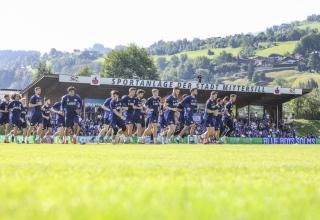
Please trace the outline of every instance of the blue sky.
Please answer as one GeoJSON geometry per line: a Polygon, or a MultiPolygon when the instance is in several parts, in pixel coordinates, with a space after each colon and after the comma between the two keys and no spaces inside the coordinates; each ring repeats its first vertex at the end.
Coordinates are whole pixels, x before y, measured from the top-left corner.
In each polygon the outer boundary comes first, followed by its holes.
{"type": "Polygon", "coordinates": [[[293,1],[283,0],[224,0],[220,1],[210,0],[124,0],[4,0],[0,3],[0,49],[18,49],[48,51],[51,47],[67,51],[86,48],[97,42],[102,43],[106,46],[111,47],[121,44],[135,43],[141,46],[148,46],[157,40],[175,40],[184,38],[191,39],[195,37],[203,38],[215,36],[224,36],[230,34],[262,31],[269,26],[286,22],[305,19],[308,14],[320,14],[320,0],[293,1]]]}

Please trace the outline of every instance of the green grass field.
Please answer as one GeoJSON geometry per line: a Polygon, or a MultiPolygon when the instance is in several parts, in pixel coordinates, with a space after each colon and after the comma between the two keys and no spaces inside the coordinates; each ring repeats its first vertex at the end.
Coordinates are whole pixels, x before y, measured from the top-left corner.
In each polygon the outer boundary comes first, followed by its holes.
{"type": "Polygon", "coordinates": [[[278,42],[276,46],[273,46],[269,48],[257,50],[256,55],[259,56],[266,57],[270,55],[271,54],[277,54],[284,55],[288,53],[290,54],[293,53],[294,50],[297,44],[297,41],[288,41],[286,42],[278,42]]]}
{"type": "Polygon", "coordinates": [[[312,29],[316,29],[320,30],[320,22],[306,22],[298,27],[301,29],[305,29],[308,28],[312,29]]]}
{"type": "Polygon", "coordinates": [[[105,145],[2,145],[0,147],[0,219],[30,219],[34,220],[43,219],[78,219],[128,219],[132,220],[153,219],[189,220],[204,219],[257,219],[261,220],[284,219],[318,219],[320,207],[320,146],[274,146],[252,145],[248,146],[232,145],[121,145],[117,146],[105,145]]]}

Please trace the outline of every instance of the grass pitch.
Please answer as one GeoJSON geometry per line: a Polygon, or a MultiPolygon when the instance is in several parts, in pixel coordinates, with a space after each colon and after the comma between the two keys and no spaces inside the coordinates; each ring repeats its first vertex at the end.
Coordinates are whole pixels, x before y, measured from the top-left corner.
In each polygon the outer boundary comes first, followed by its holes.
{"type": "Polygon", "coordinates": [[[261,220],[280,219],[319,219],[320,201],[320,146],[273,146],[253,145],[249,146],[231,145],[121,145],[117,146],[105,145],[2,145],[0,147],[0,219],[30,219],[34,220],[43,219],[78,219],[128,219],[132,220],[155,219],[189,220],[206,219],[257,219],[261,220]]]}

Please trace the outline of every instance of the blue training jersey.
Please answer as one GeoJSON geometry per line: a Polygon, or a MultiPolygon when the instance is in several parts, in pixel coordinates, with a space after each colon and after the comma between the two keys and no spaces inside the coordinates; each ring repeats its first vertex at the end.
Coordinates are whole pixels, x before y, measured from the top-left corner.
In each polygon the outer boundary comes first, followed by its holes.
{"type": "Polygon", "coordinates": [[[110,115],[111,119],[115,120],[116,119],[120,119],[120,117],[115,114],[114,111],[116,111],[120,113],[121,113],[122,107],[123,106],[121,100],[117,99],[119,100],[111,100],[110,105],[110,115]]]}
{"type": "Polygon", "coordinates": [[[13,100],[15,101],[10,102],[8,106],[8,110],[9,108],[11,113],[11,118],[16,119],[20,119],[21,112],[23,107],[23,104],[19,101],[13,100]]]}
{"type": "Polygon", "coordinates": [[[136,98],[135,97],[131,97],[127,95],[125,95],[124,97],[123,95],[121,102],[122,100],[122,103],[123,107],[127,107],[128,108],[127,113],[129,113],[129,114],[134,112],[133,105],[134,107],[135,100],[136,98]]]}
{"type": "MultiPolygon", "coordinates": [[[[57,102],[51,107],[56,111],[62,111],[62,106],[61,102],[57,102]]],[[[58,120],[56,121],[61,120],[65,118],[60,114],[56,113],[55,113],[55,120],[58,120]]]]}
{"type": "Polygon", "coordinates": [[[23,121],[26,121],[26,117],[28,112],[28,108],[25,106],[23,106],[22,109],[20,117],[23,119],[25,120],[23,121]]]}
{"type": "Polygon", "coordinates": [[[77,95],[72,96],[68,95],[64,95],[66,96],[63,96],[61,102],[62,108],[65,112],[66,114],[75,113],[77,109],[78,110],[82,108],[82,102],[81,98],[77,95]]]}
{"type": "MultiPolygon", "coordinates": [[[[29,103],[33,104],[37,104],[38,103],[43,101],[41,100],[43,100],[41,96],[33,95],[30,99],[29,103]]],[[[31,115],[37,114],[41,114],[41,106],[35,106],[37,107],[32,107],[31,110],[31,115]]]]}
{"type": "MultiPolygon", "coordinates": [[[[213,111],[218,109],[216,105],[216,104],[215,100],[208,99],[205,106],[206,111],[207,109],[213,111]]],[[[208,116],[214,116],[214,114],[212,113],[205,112],[205,115],[208,116]]]]}
{"type": "Polygon", "coordinates": [[[148,98],[148,99],[146,103],[146,105],[149,110],[149,114],[157,115],[159,114],[160,106],[160,97],[152,97],[148,98]]]}
{"type": "MultiPolygon", "coordinates": [[[[42,111],[43,116],[48,117],[50,117],[51,110],[51,106],[47,104],[43,105],[41,109],[42,111]]],[[[46,118],[45,120],[47,120],[46,118]]]]}
{"type": "MultiPolygon", "coordinates": [[[[8,108],[9,102],[5,101],[1,103],[0,106],[0,110],[7,111],[8,111],[8,108]]],[[[9,112],[0,112],[0,118],[9,118],[9,112]]]]}
{"type": "MultiPolygon", "coordinates": [[[[231,117],[232,115],[233,103],[230,101],[226,104],[225,108],[229,114],[231,117]]],[[[225,112],[225,117],[230,117],[226,114],[225,112]]]]}
{"type": "MultiPolygon", "coordinates": [[[[178,100],[175,96],[171,95],[165,100],[165,101],[167,105],[167,107],[172,108],[177,108],[179,104],[178,100]]],[[[166,110],[167,113],[171,112],[175,112],[174,111],[167,109],[166,110]]]]}
{"type": "MultiPolygon", "coordinates": [[[[142,99],[138,97],[135,98],[134,106],[138,107],[142,107],[143,105],[142,99]]],[[[137,113],[141,113],[143,111],[140,109],[135,109],[136,114],[137,113]]]]}
{"type": "Polygon", "coordinates": [[[183,105],[184,111],[184,115],[187,116],[192,116],[193,114],[197,109],[197,101],[194,96],[188,95],[190,96],[185,97],[181,103],[182,107],[183,105]]]}
{"type": "Polygon", "coordinates": [[[112,98],[108,97],[110,98],[107,98],[103,104],[103,106],[104,106],[109,109],[109,110],[104,110],[104,117],[105,119],[109,118],[110,114],[110,102],[112,101],[112,98]]]}

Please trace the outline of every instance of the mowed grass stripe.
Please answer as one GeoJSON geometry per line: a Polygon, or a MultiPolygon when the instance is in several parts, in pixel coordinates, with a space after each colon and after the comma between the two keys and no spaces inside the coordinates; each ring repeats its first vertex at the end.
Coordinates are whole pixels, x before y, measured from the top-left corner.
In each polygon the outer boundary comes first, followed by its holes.
{"type": "Polygon", "coordinates": [[[116,145],[15,145],[0,145],[0,219],[140,219],[282,219],[317,219],[320,206],[320,146],[278,145],[279,146],[247,145],[116,145]]]}

